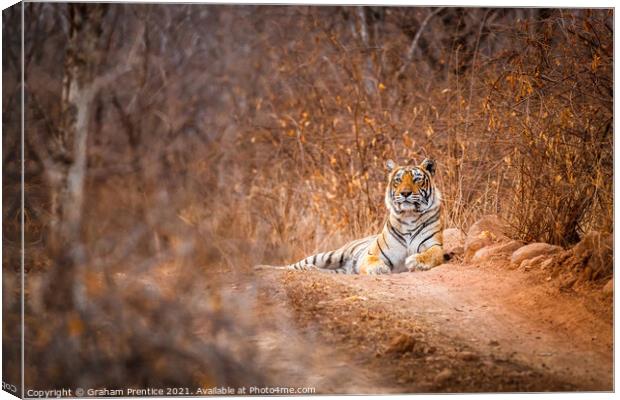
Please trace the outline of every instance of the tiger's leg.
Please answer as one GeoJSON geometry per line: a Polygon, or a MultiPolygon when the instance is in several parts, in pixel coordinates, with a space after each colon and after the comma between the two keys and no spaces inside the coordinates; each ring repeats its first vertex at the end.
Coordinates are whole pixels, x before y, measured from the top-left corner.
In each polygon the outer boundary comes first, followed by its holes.
{"type": "Polygon", "coordinates": [[[359,273],[362,274],[370,275],[387,274],[391,273],[391,270],[378,256],[374,255],[367,254],[360,259],[359,273]]]}
{"type": "Polygon", "coordinates": [[[420,253],[414,254],[406,258],[405,262],[406,268],[410,271],[418,270],[419,271],[423,271],[428,270],[435,267],[443,262],[444,251],[441,245],[435,245],[420,253]]]}

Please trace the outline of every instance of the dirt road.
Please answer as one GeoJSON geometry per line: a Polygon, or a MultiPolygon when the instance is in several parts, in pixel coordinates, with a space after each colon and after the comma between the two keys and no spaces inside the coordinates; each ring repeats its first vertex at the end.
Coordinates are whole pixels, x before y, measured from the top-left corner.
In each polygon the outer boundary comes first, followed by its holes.
{"type": "MultiPolygon", "coordinates": [[[[561,290],[558,283],[540,273],[511,270],[505,265],[475,265],[454,263],[445,264],[426,272],[396,274],[376,277],[331,275],[318,272],[271,271],[260,274],[274,302],[286,302],[294,309],[293,320],[302,331],[333,349],[334,357],[344,358],[343,367],[363,375],[367,385],[358,390],[367,393],[395,392],[408,393],[432,392],[519,391],[612,391],[613,336],[611,299],[593,289],[589,291],[561,290]]],[[[329,387],[318,388],[319,392],[349,392],[344,383],[335,383],[329,387]]]]}

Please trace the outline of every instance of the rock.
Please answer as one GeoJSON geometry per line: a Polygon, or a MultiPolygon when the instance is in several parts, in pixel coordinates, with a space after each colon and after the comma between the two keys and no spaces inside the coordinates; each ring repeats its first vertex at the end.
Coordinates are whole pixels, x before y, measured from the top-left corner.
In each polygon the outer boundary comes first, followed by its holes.
{"type": "Polygon", "coordinates": [[[594,231],[585,235],[580,242],[571,249],[574,257],[578,260],[587,260],[587,265],[593,272],[592,277],[602,277],[609,276],[613,270],[613,236],[610,234],[604,234],[594,231]]]}
{"type": "Polygon", "coordinates": [[[543,262],[545,262],[549,259],[549,255],[543,254],[532,258],[523,260],[520,265],[520,268],[525,270],[529,270],[536,267],[540,265],[542,267],[543,262]]]}
{"type": "Polygon", "coordinates": [[[488,232],[493,239],[500,240],[508,237],[507,233],[509,230],[509,225],[505,221],[501,220],[498,216],[494,215],[488,215],[483,217],[472,225],[469,229],[467,233],[466,242],[465,247],[467,247],[467,240],[471,238],[477,237],[483,232],[488,232]]]}
{"type": "Polygon", "coordinates": [[[576,282],[577,282],[577,278],[573,276],[568,276],[562,283],[560,286],[561,289],[567,290],[573,287],[576,282]]]}
{"type": "Polygon", "coordinates": [[[435,376],[435,383],[436,383],[440,384],[445,382],[451,378],[453,374],[452,370],[451,370],[447,368],[445,369],[444,369],[435,376]]]}
{"type": "Polygon", "coordinates": [[[460,353],[460,358],[465,361],[475,361],[479,359],[479,356],[476,354],[472,352],[465,351],[460,353]]]}
{"type": "Polygon", "coordinates": [[[499,342],[496,340],[490,340],[489,343],[490,346],[499,346],[499,342]]]}
{"type": "Polygon", "coordinates": [[[465,239],[465,235],[463,231],[457,228],[449,228],[442,231],[443,241],[443,248],[445,252],[455,254],[463,254],[464,248],[465,239]]]}
{"type": "Polygon", "coordinates": [[[528,245],[524,246],[513,252],[511,258],[511,262],[516,265],[520,265],[525,260],[531,259],[538,256],[543,255],[550,255],[558,252],[563,249],[559,246],[552,245],[545,243],[533,243],[528,245]]]}
{"type": "Polygon", "coordinates": [[[471,261],[476,262],[487,260],[493,258],[498,258],[503,256],[507,256],[524,245],[524,243],[520,241],[513,240],[513,241],[501,243],[484,247],[476,251],[471,260],[471,261]]]}
{"type": "Polygon", "coordinates": [[[572,248],[574,255],[579,256],[583,256],[591,254],[593,250],[597,250],[602,247],[608,247],[612,245],[613,238],[611,234],[603,234],[597,231],[593,231],[588,233],[582,237],[581,241],[572,248]]]}
{"type": "Polygon", "coordinates": [[[472,258],[476,251],[486,246],[488,246],[496,242],[509,239],[506,233],[509,229],[509,226],[496,215],[488,215],[483,217],[471,226],[468,231],[466,236],[464,248],[465,254],[465,258],[468,262],[472,258]]]}
{"type": "Polygon", "coordinates": [[[393,339],[388,346],[385,353],[402,353],[413,352],[416,342],[415,338],[409,335],[404,334],[400,334],[393,339]]]}
{"type": "Polygon", "coordinates": [[[494,243],[493,240],[488,232],[484,231],[476,237],[468,240],[466,246],[464,250],[465,254],[465,260],[470,261],[475,253],[479,250],[494,243]]]}
{"type": "Polygon", "coordinates": [[[613,289],[614,291],[613,282],[613,278],[606,283],[602,290],[604,294],[609,295],[613,295],[613,289]]]}
{"type": "Polygon", "coordinates": [[[551,268],[554,262],[554,260],[553,258],[549,258],[545,260],[540,264],[540,269],[541,269],[545,270],[551,268]]]}

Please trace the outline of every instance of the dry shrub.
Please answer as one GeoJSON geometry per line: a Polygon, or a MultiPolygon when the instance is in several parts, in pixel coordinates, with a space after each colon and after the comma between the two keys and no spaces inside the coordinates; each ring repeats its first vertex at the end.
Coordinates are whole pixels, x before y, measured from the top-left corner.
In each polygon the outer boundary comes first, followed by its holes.
{"type": "Polygon", "coordinates": [[[524,21],[521,34],[515,38],[521,49],[504,55],[506,62],[500,71],[488,78],[493,79],[489,95],[484,100],[490,129],[502,132],[503,140],[510,140],[513,148],[504,158],[507,174],[513,178],[514,188],[507,194],[511,196],[509,219],[515,223],[526,240],[539,240],[567,246],[578,241],[581,233],[596,229],[612,232],[613,133],[612,32],[608,24],[609,12],[585,12],[580,15],[558,13],[538,22],[524,21]]]}
{"type": "MultiPolygon", "coordinates": [[[[258,186],[289,193],[306,190],[306,201],[292,201],[305,211],[299,214],[321,224],[320,234],[338,229],[350,237],[375,232],[383,217],[384,160],[391,157],[403,161],[431,156],[439,161],[438,185],[443,191],[448,224],[465,227],[486,213],[498,213],[511,222],[522,239],[569,245],[579,240],[579,235],[591,229],[612,230],[612,45],[611,12],[606,10],[466,10],[392,9],[339,9],[340,14],[324,9],[300,9],[293,22],[271,9],[264,9],[265,19],[278,19],[281,29],[259,33],[258,44],[279,42],[286,31],[286,51],[265,50],[268,61],[262,62],[257,84],[263,91],[254,97],[255,114],[247,119],[252,128],[242,140],[254,156],[253,171],[257,171],[258,186]],[[422,35],[428,39],[419,42],[415,62],[407,64],[395,56],[409,43],[407,24],[422,26],[424,18],[435,15],[422,35]],[[282,182],[290,182],[290,190],[282,182]]],[[[286,241],[292,232],[286,231],[281,240],[286,241]]]]}

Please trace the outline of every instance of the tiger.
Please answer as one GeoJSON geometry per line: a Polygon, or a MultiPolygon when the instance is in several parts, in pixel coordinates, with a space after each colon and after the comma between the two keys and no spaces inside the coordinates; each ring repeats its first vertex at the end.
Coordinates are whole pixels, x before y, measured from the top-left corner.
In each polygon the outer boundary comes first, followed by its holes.
{"type": "Polygon", "coordinates": [[[399,272],[426,271],[444,262],[441,209],[441,193],[435,186],[433,179],[435,175],[436,164],[434,160],[426,158],[420,165],[398,165],[392,160],[387,160],[385,165],[388,173],[388,182],[385,192],[384,201],[388,214],[382,230],[379,234],[352,241],[337,250],[314,254],[295,263],[283,266],[257,265],[256,269],[268,268],[294,270],[317,270],[330,273],[378,275],[399,272]]]}

